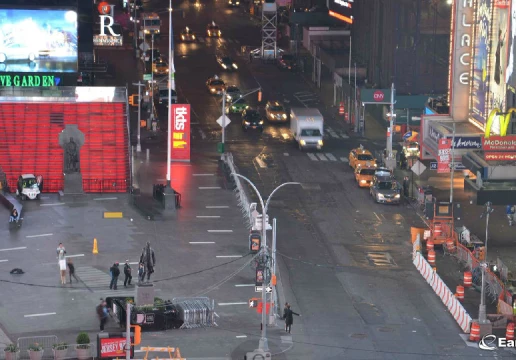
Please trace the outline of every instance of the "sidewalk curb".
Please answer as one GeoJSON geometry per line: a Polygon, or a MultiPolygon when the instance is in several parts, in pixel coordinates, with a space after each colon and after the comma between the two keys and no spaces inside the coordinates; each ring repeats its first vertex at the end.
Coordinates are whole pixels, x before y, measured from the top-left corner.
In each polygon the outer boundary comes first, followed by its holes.
{"type": "Polygon", "coordinates": [[[6,333],[3,328],[3,325],[0,324],[0,345],[3,348],[8,345],[12,343],[12,342],[6,333]]]}

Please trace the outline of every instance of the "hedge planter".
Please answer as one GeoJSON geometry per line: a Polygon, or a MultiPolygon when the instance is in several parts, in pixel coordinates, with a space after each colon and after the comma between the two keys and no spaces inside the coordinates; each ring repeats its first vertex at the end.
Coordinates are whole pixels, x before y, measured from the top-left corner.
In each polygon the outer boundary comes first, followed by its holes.
{"type": "Polygon", "coordinates": [[[18,355],[19,351],[14,352],[10,351],[4,351],[5,356],[5,360],[17,360],[18,355]]]}
{"type": "Polygon", "coordinates": [[[84,345],[77,345],[76,347],[76,351],[77,359],[82,360],[84,360],[92,358],[90,349],[90,345],[86,345],[82,344],[84,345]]]}
{"type": "Polygon", "coordinates": [[[43,356],[44,350],[28,350],[30,360],[41,360],[43,356]]]}
{"type": "Polygon", "coordinates": [[[65,349],[53,349],[54,356],[54,360],[62,360],[66,358],[67,352],[68,351],[67,348],[63,348],[65,349]]]}

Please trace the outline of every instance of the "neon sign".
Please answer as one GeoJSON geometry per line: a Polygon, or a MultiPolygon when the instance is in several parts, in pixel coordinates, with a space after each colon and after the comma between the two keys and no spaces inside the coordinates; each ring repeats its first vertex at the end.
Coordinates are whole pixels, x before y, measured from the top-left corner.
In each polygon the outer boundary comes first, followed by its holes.
{"type": "Polygon", "coordinates": [[[172,129],[171,133],[172,139],[172,150],[171,159],[179,161],[190,161],[190,104],[172,104],[172,129]]]}
{"type": "Polygon", "coordinates": [[[106,36],[105,32],[106,28],[112,36],[117,37],[121,36],[121,34],[116,34],[112,27],[114,24],[114,9],[115,5],[111,5],[106,2],[102,2],[98,4],[98,8],[100,19],[100,36],[106,36]],[[106,20],[109,22],[106,24],[106,20]]]}
{"type": "Polygon", "coordinates": [[[0,77],[0,86],[5,87],[9,86],[24,87],[51,87],[58,86],[61,82],[61,78],[54,75],[20,75],[2,74],[0,77]]]}
{"type": "Polygon", "coordinates": [[[499,108],[495,108],[489,114],[485,128],[485,133],[484,135],[485,139],[489,139],[491,132],[492,125],[496,116],[500,117],[499,118],[500,124],[500,136],[506,136],[510,122],[512,113],[516,112],[516,108],[510,108],[506,113],[502,113],[499,108]]]}

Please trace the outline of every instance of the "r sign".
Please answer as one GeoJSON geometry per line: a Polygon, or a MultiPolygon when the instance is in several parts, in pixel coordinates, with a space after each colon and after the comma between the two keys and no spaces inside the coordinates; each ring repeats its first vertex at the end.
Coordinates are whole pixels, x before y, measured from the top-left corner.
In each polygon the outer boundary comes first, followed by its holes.
{"type": "Polygon", "coordinates": [[[171,134],[172,150],[171,159],[178,161],[190,161],[190,104],[172,104],[172,129],[171,134]]]}
{"type": "Polygon", "coordinates": [[[112,28],[114,24],[114,5],[111,5],[105,2],[101,2],[98,6],[98,9],[100,17],[100,36],[106,36],[105,31],[106,29],[110,32],[111,36],[118,37],[122,34],[116,34],[112,28]],[[107,19],[107,24],[105,23],[107,19]]]}

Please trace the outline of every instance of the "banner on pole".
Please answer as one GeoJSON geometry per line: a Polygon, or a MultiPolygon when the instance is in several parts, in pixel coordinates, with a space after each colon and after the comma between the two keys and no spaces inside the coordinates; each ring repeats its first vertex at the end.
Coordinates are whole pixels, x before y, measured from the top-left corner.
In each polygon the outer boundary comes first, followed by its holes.
{"type": "Polygon", "coordinates": [[[446,138],[441,138],[438,142],[438,162],[437,173],[449,173],[450,171],[451,157],[451,153],[452,139],[446,138]]]}
{"type": "Polygon", "coordinates": [[[172,149],[171,159],[178,161],[190,161],[190,118],[191,120],[190,111],[190,104],[173,104],[171,113],[172,119],[172,131],[169,131],[171,137],[172,149]]]}

